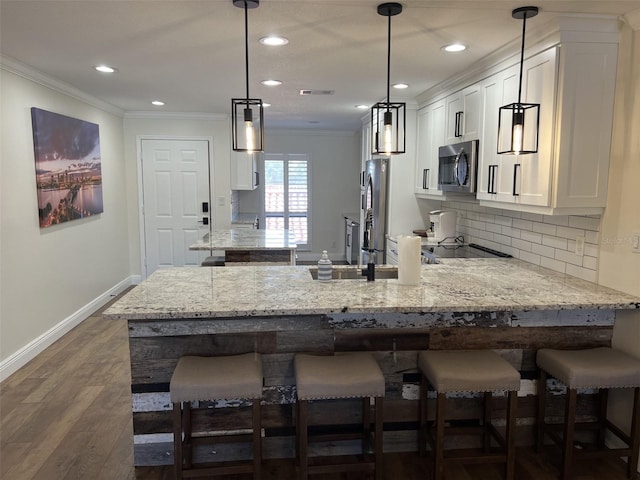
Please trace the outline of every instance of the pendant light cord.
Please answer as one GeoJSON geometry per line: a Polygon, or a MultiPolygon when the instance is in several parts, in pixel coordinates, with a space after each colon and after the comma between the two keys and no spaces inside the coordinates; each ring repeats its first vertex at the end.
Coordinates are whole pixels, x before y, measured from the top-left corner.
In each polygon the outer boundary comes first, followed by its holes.
{"type": "Polygon", "coordinates": [[[522,38],[521,51],[520,68],[518,98],[518,104],[521,104],[522,80],[523,74],[524,55],[525,43],[526,21],[527,17],[527,13],[524,11],[523,18],[522,38]]]}
{"type": "Polygon", "coordinates": [[[249,106],[249,60],[248,37],[248,11],[247,0],[244,1],[245,23],[245,56],[246,78],[246,89],[247,109],[249,106]]]}
{"type": "Polygon", "coordinates": [[[389,13],[388,18],[388,40],[387,63],[387,112],[391,111],[390,110],[390,71],[391,49],[391,16],[389,13]]]}

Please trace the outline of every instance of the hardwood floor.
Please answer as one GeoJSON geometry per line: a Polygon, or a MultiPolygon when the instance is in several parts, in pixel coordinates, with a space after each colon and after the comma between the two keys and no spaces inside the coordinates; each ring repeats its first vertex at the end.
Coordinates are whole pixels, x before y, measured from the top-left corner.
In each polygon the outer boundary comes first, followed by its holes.
{"type": "MultiPolygon", "coordinates": [[[[97,312],[0,385],[0,478],[8,480],[56,480],[60,479],[123,480],[167,480],[173,478],[172,467],[134,469],[130,398],[130,372],[126,321],[103,321],[97,312]]],[[[546,456],[536,455],[531,448],[519,448],[517,455],[516,479],[521,480],[550,480],[558,478],[558,471],[546,456]]],[[[385,454],[385,478],[409,480],[427,479],[428,475],[421,459],[414,454],[385,454]]],[[[620,460],[586,462],[577,467],[576,480],[620,480],[625,478],[625,464],[620,460]]],[[[447,468],[446,480],[490,480],[503,478],[500,467],[488,465],[455,465],[447,468]]],[[[265,480],[288,479],[295,478],[291,461],[265,461],[265,480]]],[[[316,480],[346,478],[338,476],[316,476],[316,480]]]]}

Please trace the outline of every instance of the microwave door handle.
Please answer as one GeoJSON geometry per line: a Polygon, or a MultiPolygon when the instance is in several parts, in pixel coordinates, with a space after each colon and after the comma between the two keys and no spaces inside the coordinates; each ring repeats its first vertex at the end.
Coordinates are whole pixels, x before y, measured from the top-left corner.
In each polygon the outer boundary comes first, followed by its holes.
{"type": "Polygon", "coordinates": [[[459,166],[462,155],[464,155],[464,151],[462,148],[458,153],[455,160],[454,167],[454,177],[455,183],[458,187],[462,185],[459,180],[459,166]]]}

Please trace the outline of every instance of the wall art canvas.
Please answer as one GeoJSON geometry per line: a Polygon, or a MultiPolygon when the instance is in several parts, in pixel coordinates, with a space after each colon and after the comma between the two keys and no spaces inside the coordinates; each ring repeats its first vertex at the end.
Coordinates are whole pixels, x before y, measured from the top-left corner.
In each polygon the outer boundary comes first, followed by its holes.
{"type": "Polygon", "coordinates": [[[39,218],[40,229],[54,225],[98,214],[103,212],[102,182],[99,125],[52,112],[33,107],[31,110],[33,131],[39,218]]]}

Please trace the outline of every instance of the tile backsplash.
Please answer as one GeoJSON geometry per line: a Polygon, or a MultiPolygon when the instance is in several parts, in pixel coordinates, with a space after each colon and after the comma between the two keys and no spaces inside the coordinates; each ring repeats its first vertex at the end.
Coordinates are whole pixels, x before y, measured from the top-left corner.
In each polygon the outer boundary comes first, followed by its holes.
{"type": "Polygon", "coordinates": [[[455,210],[458,214],[457,231],[470,243],[476,243],[511,255],[522,260],[593,282],[597,282],[600,220],[600,216],[551,216],[483,207],[473,203],[449,201],[442,203],[442,210],[455,210]],[[582,255],[576,253],[576,238],[584,238],[584,247],[582,255]]]}

